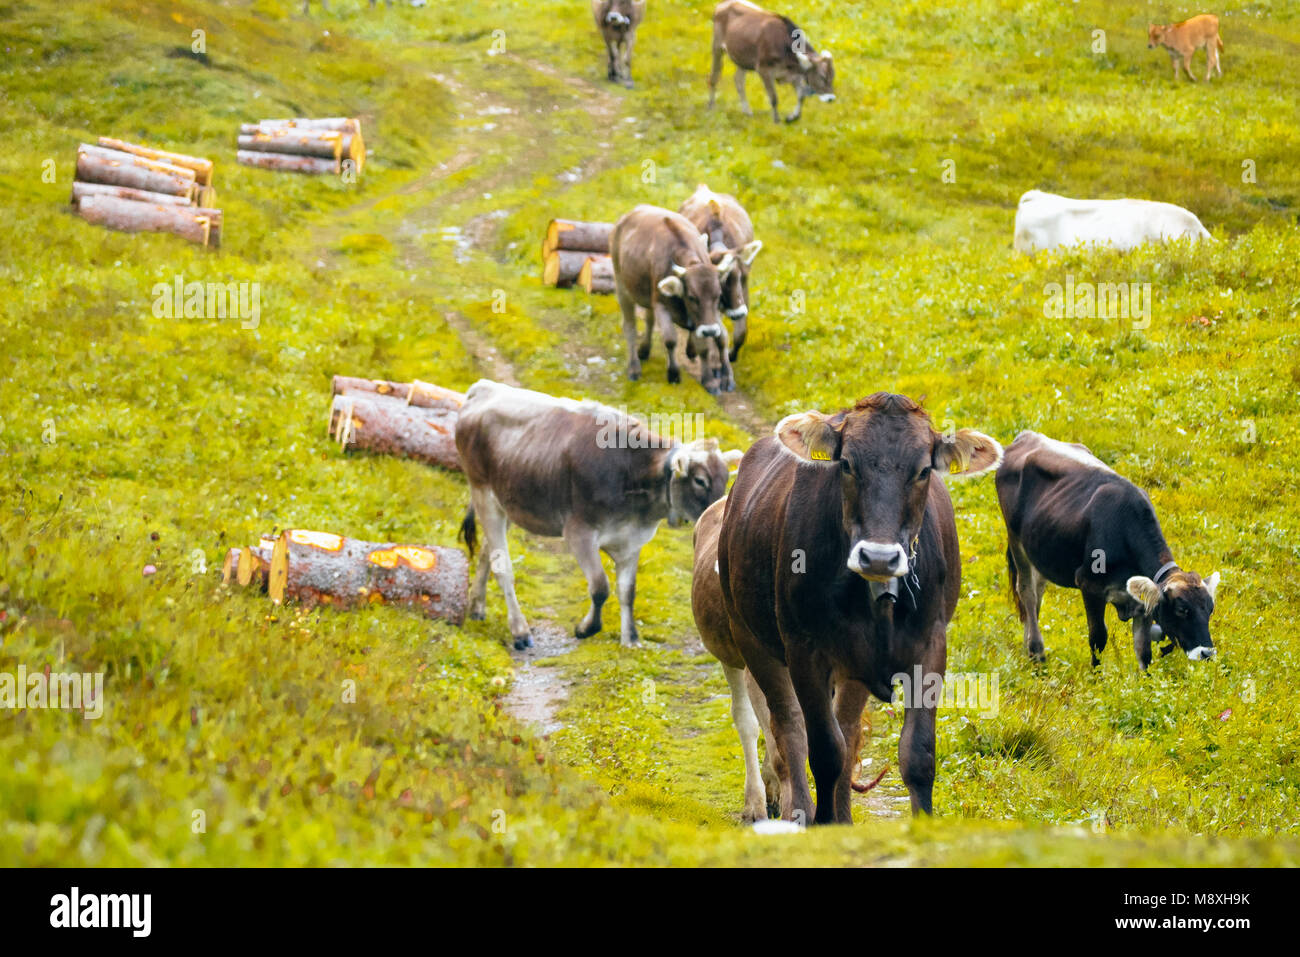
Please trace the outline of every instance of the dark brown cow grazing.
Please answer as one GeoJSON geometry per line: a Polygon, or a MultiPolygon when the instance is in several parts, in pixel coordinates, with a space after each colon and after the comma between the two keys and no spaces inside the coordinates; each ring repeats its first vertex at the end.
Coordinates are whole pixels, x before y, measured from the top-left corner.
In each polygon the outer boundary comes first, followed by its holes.
{"type": "Polygon", "coordinates": [[[1081,591],[1088,622],[1092,665],[1097,666],[1108,639],[1104,607],[1114,605],[1122,621],[1132,621],[1135,650],[1142,670],[1150,664],[1152,643],[1167,635],[1192,659],[1211,658],[1215,652],[1208,627],[1220,574],[1216,572],[1203,581],[1197,574],[1180,570],[1173,559],[1147,494],[1097,459],[1083,445],[1063,443],[1034,432],[1021,432],[1009,447],[995,482],[1008,535],[1007,558],[1013,592],[1024,628],[1025,649],[1034,660],[1046,659],[1038,618],[1047,582],[1081,591]]]}
{"type": "MultiPolygon", "coordinates": [[[[960,557],[951,500],[941,476],[952,466],[965,477],[997,468],[1002,447],[987,435],[964,429],[951,436],[935,432],[925,411],[905,396],[878,393],[834,415],[805,411],[788,417],[746,453],[726,505],[717,556],[724,607],[736,647],[762,690],[769,708],[783,816],[850,824],[850,789],[862,712],[869,693],[891,701],[895,681],[920,669],[927,679],[945,674],[947,625],[955,610],[960,586],[960,557]],[[815,814],[803,767],[809,761],[819,794],[815,814]]],[[[904,684],[905,717],[899,745],[900,771],[910,793],[913,813],[931,813],[935,765],[935,701],[904,684]]]]}
{"type": "MultiPolygon", "coordinates": [[[[747,318],[749,311],[749,279],[752,263],[762,247],[761,241],[755,239],[753,226],[747,213],[733,196],[715,193],[701,183],[693,194],[678,209],[707,239],[710,256],[716,264],[729,252],[736,258],[736,267],[723,279],[720,305],[725,315],[732,320],[734,330],[729,358],[734,363],[747,335],[747,318]]],[[[687,354],[693,358],[693,343],[688,339],[687,354]]]]}
{"type": "Polygon", "coordinates": [[[701,362],[701,384],[712,394],[734,390],[735,384],[726,349],[727,334],[720,316],[721,284],[736,266],[736,256],[726,252],[716,263],[711,260],[704,238],[684,216],[659,207],[641,204],[618,220],[610,237],[610,250],[615,276],[616,293],[623,316],[623,326],[628,348],[628,377],[636,381],[641,375],[641,361],[649,357],[655,326],[660,329],[668,354],[667,380],[672,384],[681,381],[676,352],[678,326],[697,340],[694,348],[706,357],[710,339],[720,339],[716,366],[701,362]],[[637,312],[645,315],[645,335],[637,345],[637,312]]]}
{"type": "Polygon", "coordinates": [[[789,18],[768,12],[744,0],[726,0],[715,7],[709,109],[713,108],[722,68],[723,54],[727,54],[736,66],[735,83],[743,111],[748,115],[753,115],[745,94],[746,71],[757,71],[761,77],[771,105],[774,120],[780,121],[776,85],[777,81],[791,83],[796,89],[798,100],[795,110],[785,121],[793,122],[800,118],[804,98],[814,94],[827,103],[833,101],[834,68],[831,53],[815,51],[804,33],[789,18]]]}
{"type": "Polygon", "coordinates": [[[631,57],[637,28],[645,15],[645,0],[591,0],[592,13],[607,48],[607,78],[629,88],[633,86],[630,70],[631,57]]]}
{"type": "Polygon", "coordinates": [[[562,536],[586,576],[592,607],[574,629],[579,639],[601,631],[601,611],[610,591],[599,553],[603,551],[615,561],[623,645],[636,645],[638,636],[633,607],[639,553],[666,517],[672,526],[695,519],[725,492],[730,466],[741,458],[738,450],[721,453],[715,440],[697,439],[687,444],[651,433],[637,421],[597,403],[562,399],[481,379],[468,390],[456,424],[456,447],[470,487],[471,503],[461,528],[472,558],[477,540],[477,520],[483,523],[486,542],[471,598],[470,618],[485,618],[487,576],[492,571],[506,596],[510,630],[517,650],[532,644],[529,628],[517,602],[506,534],[510,521],[537,535],[562,536]]]}

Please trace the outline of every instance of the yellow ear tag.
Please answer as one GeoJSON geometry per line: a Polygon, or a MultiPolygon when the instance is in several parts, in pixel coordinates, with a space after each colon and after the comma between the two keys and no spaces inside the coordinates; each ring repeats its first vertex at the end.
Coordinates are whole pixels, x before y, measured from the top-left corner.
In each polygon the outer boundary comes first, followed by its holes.
{"type": "Polygon", "coordinates": [[[816,450],[810,450],[810,455],[811,459],[821,461],[830,461],[831,457],[827,452],[816,450]]]}

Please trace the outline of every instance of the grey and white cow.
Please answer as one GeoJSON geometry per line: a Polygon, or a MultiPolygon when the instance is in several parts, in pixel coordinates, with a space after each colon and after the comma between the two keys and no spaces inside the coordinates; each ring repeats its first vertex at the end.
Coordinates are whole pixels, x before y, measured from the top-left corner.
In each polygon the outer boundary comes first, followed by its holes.
{"type": "Polygon", "coordinates": [[[477,521],[483,524],[485,542],[471,596],[470,618],[485,618],[487,574],[494,573],[506,597],[510,630],[516,650],[531,645],[530,629],[517,601],[507,539],[507,526],[512,522],[535,534],[562,537],[587,578],[591,607],[573,631],[579,639],[601,631],[601,611],[610,591],[599,553],[605,552],[615,563],[621,618],[621,642],[628,647],[639,642],[633,607],[637,567],[642,547],[653,538],[663,518],[673,526],[697,519],[710,504],[724,495],[731,467],[742,458],[739,449],[721,453],[716,440],[700,439],[685,443],[655,434],[637,420],[595,402],[558,398],[484,379],[470,387],[456,423],[456,447],[470,487],[471,503],[461,528],[472,557],[477,544],[477,521]]]}

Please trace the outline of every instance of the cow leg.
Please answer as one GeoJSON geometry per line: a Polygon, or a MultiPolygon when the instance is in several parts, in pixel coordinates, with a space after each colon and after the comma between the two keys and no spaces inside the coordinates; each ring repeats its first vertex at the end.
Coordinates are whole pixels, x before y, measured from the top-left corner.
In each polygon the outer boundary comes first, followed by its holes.
{"type": "Polygon", "coordinates": [[[1088,624],[1092,666],[1097,668],[1101,663],[1100,656],[1108,643],[1108,633],[1105,621],[1105,614],[1106,602],[1104,596],[1086,591],[1081,592],[1088,624]]]}
{"type": "Polygon", "coordinates": [[[602,627],[601,610],[609,594],[609,584],[600,557],[596,532],[584,523],[571,518],[564,525],[563,538],[586,577],[591,604],[588,613],[574,628],[575,638],[584,639],[600,632],[602,627]]]}
{"type": "Polygon", "coordinates": [[[753,116],[753,111],[747,100],[745,85],[747,72],[737,65],[735,73],[734,80],[742,111],[747,116],[753,116]]]}
{"type": "Polygon", "coordinates": [[[645,543],[653,537],[656,527],[651,527],[647,534],[639,534],[631,540],[608,545],[604,548],[615,562],[617,592],[620,605],[620,622],[621,644],[625,647],[635,647],[639,645],[639,636],[635,618],[634,607],[636,588],[636,581],[640,552],[645,543]]]}
{"type": "MultiPolygon", "coordinates": [[[[936,763],[936,702],[906,699],[904,720],[899,743],[899,765],[901,777],[908,788],[913,816],[932,813],[932,794],[936,763]]],[[[946,625],[940,621],[936,626],[921,661],[923,675],[938,674],[941,680],[946,670],[946,625]]],[[[922,688],[912,690],[912,695],[921,698],[922,688]]],[[[928,682],[923,677],[923,687],[928,682]]]]}
{"type": "Polygon", "coordinates": [[[816,784],[817,798],[815,806],[814,824],[837,823],[835,796],[843,776],[845,743],[832,709],[829,666],[819,661],[807,649],[787,649],[790,678],[795,689],[806,727],[809,764],[816,784]]]}
{"type": "Polygon", "coordinates": [[[616,43],[606,38],[607,56],[607,80],[612,81],[618,80],[618,69],[616,43]]]}
{"type": "Polygon", "coordinates": [[[733,392],[735,388],[735,383],[728,346],[729,340],[728,335],[724,325],[722,331],[715,341],[715,345],[718,355],[719,370],[717,376],[717,383],[722,392],[733,392]]]}
{"type": "Polygon", "coordinates": [[[1009,554],[1015,569],[1014,585],[1024,626],[1024,646],[1031,659],[1037,662],[1046,661],[1046,655],[1039,624],[1039,613],[1047,582],[1034,567],[1018,541],[1009,543],[1009,554]]]}
{"type": "Polygon", "coordinates": [[[764,754],[761,773],[765,785],[769,815],[779,816],[782,812],[781,808],[782,780],[775,769],[773,755],[776,749],[775,740],[772,733],[770,715],[764,694],[748,667],[745,671],[745,679],[751,705],[757,717],[765,742],[764,754]]]}
{"type": "Polygon", "coordinates": [[[745,684],[745,669],[721,665],[731,691],[731,714],[741,745],[745,763],[744,806],[742,820],[749,822],[766,819],[766,794],[758,757],[759,724],[745,684]]]}
{"type": "Polygon", "coordinates": [[[1145,672],[1149,667],[1152,656],[1151,652],[1152,638],[1151,630],[1152,622],[1140,612],[1133,615],[1132,626],[1134,648],[1141,670],[1145,672]]]}
{"type": "Polygon", "coordinates": [[[712,50],[712,65],[709,80],[709,100],[708,107],[711,111],[715,107],[716,93],[716,88],[722,72],[724,48],[719,42],[715,31],[714,43],[712,50]]]}
{"type": "Polygon", "coordinates": [[[775,81],[770,74],[760,71],[759,73],[765,88],[770,104],[774,121],[779,123],[782,119],[779,113],[778,104],[778,99],[775,81]]]}
{"type": "Polygon", "coordinates": [[[1192,55],[1189,54],[1183,57],[1183,69],[1186,74],[1189,81],[1196,82],[1196,76],[1192,73],[1191,64],[1192,55]]]}
{"type": "Polygon", "coordinates": [[[637,337],[637,307],[628,294],[623,290],[622,285],[618,283],[616,290],[619,304],[623,317],[623,329],[627,346],[628,361],[627,372],[628,378],[633,381],[639,380],[641,373],[641,360],[648,355],[648,348],[643,356],[638,348],[637,337]]]}
{"type": "MultiPolygon", "coordinates": [[[[671,385],[680,383],[681,376],[676,353],[677,337],[677,328],[673,321],[670,313],[661,305],[656,303],[654,310],[654,318],[663,339],[667,352],[668,361],[667,374],[667,380],[671,385]]],[[[648,341],[650,331],[648,325],[647,336],[648,341]]]]}
{"type": "Polygon", "coordinates": [[[505,596],[507,606],[509,627],[516,651],[531,646],[532,642],[529,626],[519,606],[515,592],[512,565],[509,553],[507,535],[508,521],[505,511],[491,490],[485,490],[482,495],[475,490],[474,499],[475,511],[484,528],[485,548],[488,554],[491,568],[505,596]]]}
{"type": "Polygon", "coordinates": [[[768,750],[780,788],[780,811],[783,818],[805,825],[812,819],[813,803],[807,780],[808,741],[802,711],[787,667],[763,648],[742,621],[732,619],[733,639],[748,665],[753,680],[762,694],[767,721],[766,733],[768,750]]]}
{"type": "Polygon", "coordinates": [[[806,84],[800,83],[797,87],[797,100],[795,110],[790,116],[786,117],[786,122],[795,122],[801,117],[803,100],[808,96],[808,88],[806,84]]]}
{"type": "Polygon", "coordinates": [[[1206,46],[1207,69],[1206,70],[1205,81],[1210,82],[1214,68],[1216,57],[1214,51],[1214,44],[1212,40],[1206,46]]]}
{"type": "Polygon", "coordinates": [[[837,683],[833,701],[836,718],[845,744],[843,770],[834,795],[836,823],[851,824],[851,784],[860,759],[862,740],[862,716],[870,693],[863,683],[842,677],[837,683]]]}
{"type": "Polygon", "coordinates": [[[690,332],[687,337],[687,343],[686,350],[688,358],[698,355],[700,368],[700,383],[710,395],[719,395],[721,390],[717,382],[718,370],[712,360],[713,344],[709,337],[701,336],[690,332]]]}
{"type": "Polygon", "coordinates": [[[626,88],[632,88],[634,84],[631,77],[631,61],[635,35],[634,33],[629,33],[623,43],[623,74],[622,85],[626,88]]]}
{"type": "Polygon", "coordinates": [[[747,315],[733,319],[733,329],[732,344],[728,356],[731,363],[737,361],[739,350],[743,345],[747,336],[747,315]]]}

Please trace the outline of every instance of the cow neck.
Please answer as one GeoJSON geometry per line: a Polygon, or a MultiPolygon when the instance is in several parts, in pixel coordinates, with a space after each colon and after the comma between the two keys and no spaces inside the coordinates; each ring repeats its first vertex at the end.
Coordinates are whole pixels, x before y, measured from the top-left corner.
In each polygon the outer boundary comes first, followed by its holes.
{"type": "Polygon", "coordinates": [[[664,483],[664,500],[671,514],[672,507],[671,492],[673,461],[681,449],[680,443],[674,442],[664,459],[661,475],[664,483]]]}
{"type": "Polygon", "coordinates": [[[1159,586],[1163,578],[1173,571],[1178,570],[1179,567],[1176,561],[1170,559],[1159,568],[1152,577],[1152,581],[1159,586]]]}

